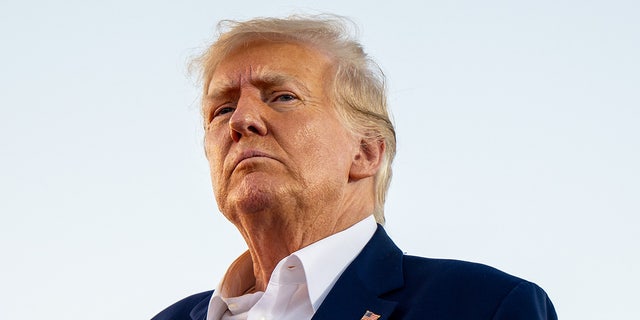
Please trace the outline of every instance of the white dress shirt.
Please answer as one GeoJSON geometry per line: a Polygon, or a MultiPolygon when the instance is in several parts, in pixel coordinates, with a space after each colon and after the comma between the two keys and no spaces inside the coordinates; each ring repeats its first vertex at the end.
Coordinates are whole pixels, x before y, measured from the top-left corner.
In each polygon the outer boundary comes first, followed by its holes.
{"type": "Polygon", "coordinates": [[[273,271],[265,292],[244,293],[251,290],[255,283],[251,256],[247,251],[232,263],[220,284],[213,294],[208,307],[207,320],[300,320],[311,319],[337,280],[346,268],[355,258],[371,238],[376,229],[376,222],[372,215],[345,230],[318,241],[291,254],[280,261],[273,271]]]}

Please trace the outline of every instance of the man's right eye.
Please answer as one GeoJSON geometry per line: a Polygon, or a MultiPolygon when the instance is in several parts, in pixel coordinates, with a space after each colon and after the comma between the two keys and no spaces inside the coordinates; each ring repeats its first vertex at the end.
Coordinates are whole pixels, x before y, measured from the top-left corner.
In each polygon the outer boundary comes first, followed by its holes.
{"type": "Polygon", "coordinates": [[[217,116],[226,114],[234,111],[236,109],[232,107],[222,107],[217,110],[216,111],[213,116],[215,117],[217,116]]]}

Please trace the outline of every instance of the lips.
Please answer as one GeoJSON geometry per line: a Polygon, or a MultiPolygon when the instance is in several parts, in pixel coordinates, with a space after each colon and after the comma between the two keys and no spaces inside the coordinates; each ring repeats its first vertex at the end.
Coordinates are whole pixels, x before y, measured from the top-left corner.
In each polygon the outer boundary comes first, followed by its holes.
{"type": "Polygon", "coordinates": [[[273,157],[272,157],[266,153],[256,150],[247,150],[242,152],[235,158],[233,167],[234,171],[236,167],[243,161],[247,159],[259,157],[261,157],[273,159],[273,157]]]}

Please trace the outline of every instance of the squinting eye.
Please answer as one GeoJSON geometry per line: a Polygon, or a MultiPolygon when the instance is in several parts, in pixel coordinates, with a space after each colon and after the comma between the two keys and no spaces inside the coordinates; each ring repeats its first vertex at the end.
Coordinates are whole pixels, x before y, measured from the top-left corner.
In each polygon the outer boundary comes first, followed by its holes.
{"type": "Polygon", "coordinates": [[[291,94],[283,94],[276,96],[274,100],[276,101],[285,102],[292,101],[297,99],[296,96],[295,96],[291,94]]]}
{"type": "Polygon", "coordinates": [[[215,112],[214,117],[220,115],[221,115],[235,111],[233,107],[222,107],[215,112]]]}

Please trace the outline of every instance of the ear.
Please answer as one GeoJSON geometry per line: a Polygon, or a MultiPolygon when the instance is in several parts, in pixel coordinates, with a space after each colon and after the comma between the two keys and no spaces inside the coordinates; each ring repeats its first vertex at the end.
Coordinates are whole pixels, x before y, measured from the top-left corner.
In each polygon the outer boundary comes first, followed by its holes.
{"type": "Polygon", "coordinates": [[[349,181],[354,181],[373,176],[377,173],[381,165],[386,146],[383,140],[372,138],[363,138],[360,143],[360,147],[353,159],[349,174],[349,181]]]}

